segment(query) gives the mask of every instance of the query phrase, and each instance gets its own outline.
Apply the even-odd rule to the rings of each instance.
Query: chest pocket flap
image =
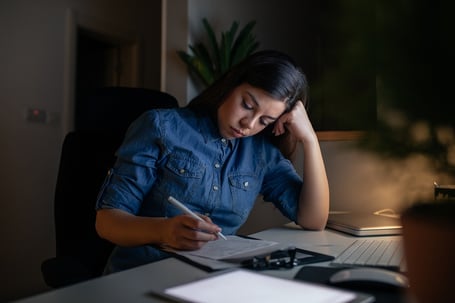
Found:
[[[253,190],[256,186],[257,182],[257,177],[251,174],[235,174],[237,175],[233,175],[229,176],[229,181],[231,186],[247,191],[249,190]]]
[[[170,157],[168,162],[166,166],[169,170],[180,176],[184,177],[193,178],[201,178],[203,174],[204,170],[204,166],[201,161],[190,154],[186,152],[174,152]]]

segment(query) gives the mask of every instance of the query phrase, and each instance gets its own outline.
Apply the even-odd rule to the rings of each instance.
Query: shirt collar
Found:
[[[217,123],[215,119],[209,116],[204,116],[198,119],[198,127],[199,131],[202,135],[204,138],[205,143],[210,142],[222,141],[223,139],[224,138],[221,137],[219,132]],[[236,140],[238,139],[231,139],[229,140],[225,139],[223,140],[226,140],[231,147],[234,146]]]

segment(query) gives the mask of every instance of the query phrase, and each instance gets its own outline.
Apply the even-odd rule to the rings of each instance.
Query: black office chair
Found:
[[[115,152],[121,143],[125,132],[130,123],[142,113],[149,109],[178,107],[178,101],[172,96],[162,92],[152,90],[118,87],[111,87],[98,90],[90,97],[92,103],[86,119],[80,124],[78,129],[67,134],[63,143],[54,199],[54,215],[56,235],[56,256],[42,262],[41,268],[44,280],[48,286],[56,288],[72,284],[100,276],[114,245],[98,236],[95,229],[95,201],[107,171],[113,164],[115,160]]]

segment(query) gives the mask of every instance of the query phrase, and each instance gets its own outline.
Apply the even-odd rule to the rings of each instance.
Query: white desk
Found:
[[[164,302],[153,296],[149,295],[152,287],[164,288],[206,277],[208,273],[174,258],[164,260],[77,284],[16,301],[18,303],[54,303],[58,302],[75,303],[107,302],[111,303],[120,302],[132,302],[139,303]],[[335,256],[347,247],[356,238],[344,234],[328,230],[322,231],[304,231],[290,224],[283,227],[271,229],[250,235],[254,237],[284,243],[300,248]],[[300,267],[296,267],[289,270],[271,270],[263,272],[272,275],[292,279]],[[322,266],[325,263],[317,263]]]
[[[305,249],[333,256],[337,256],[344,250],[354,241],[359,238],[327,229],[323,231],[305,231],[293,223],[291,223],[279,228],[274,228],[259,232],[251,235],[251,237],[283,243],[289,244],[298,248]],[[293,278],[300,268],[301,267],[294,267],[293,269],[287,270],[274,270],[266,271],[266,273],[275,276],[286,278]],[[324,262],[316,264],[319,266],[327,265],[331,262]]]

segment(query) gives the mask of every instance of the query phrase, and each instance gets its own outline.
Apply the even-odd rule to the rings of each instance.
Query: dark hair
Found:
[[[235,88],[242,84],[247,83],[255,87],[262,89],[275,99],[282,100],[286,103],[286,112],[290,111],[300,99],[306,107],[308,102],[308,84],[304,74],[291,57],[284,53],[274,50],[262,50],[251,55],[238,64],[233,67],[200,94],[190,101],[187,107],[201,114],[208,114],[215,117],[217,110]],[[290,157],[295,148],[295,140],[290,140],[294,143],[289,143],[288,133],[276,138],[272,135],[271,137],[275,144],[278,145],[285,156]],[[271,134],[272,126],[270,126],[262,133]],[[282,147],[283,143],[288,147]],[[285,151],[290,148],[291,150]]]

